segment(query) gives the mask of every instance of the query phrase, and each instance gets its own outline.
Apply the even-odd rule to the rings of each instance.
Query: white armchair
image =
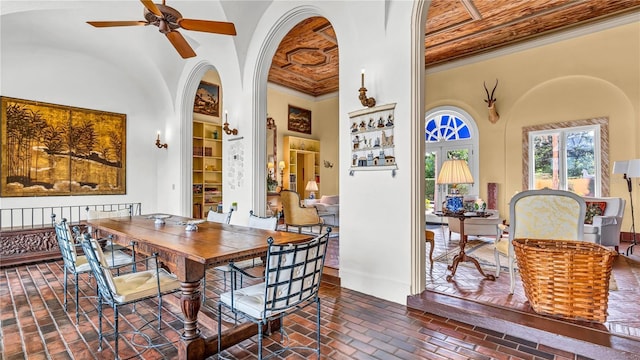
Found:
[[[624,199],[617,197],[604,197],[600,198],[588,197],[584,197],[587,206],[584,227],[584,240],[606,246],[613,246],[617,252],[619,250],[621,226],[626,203]]]
[[[314,206],[319,212],[324,213],[334,214],[334,217],[325,217],[324,219],[326,225],[339,226],[339,195],[323,195],[321,198],[312,202],[307,202],[310,200],[305,200],[307,206]]]

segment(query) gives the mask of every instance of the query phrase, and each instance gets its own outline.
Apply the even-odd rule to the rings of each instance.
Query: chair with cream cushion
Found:
[[[102,328],[102,303],[111,306],[114,311],[114,332],[115,342],[114,351],[116,358],[119,358],[118,346],[119,340],[119,308],[124,305],[136,303],[146,299],[157,298],[158,304],[157,314],[158,330],[161,330],[162,295],[180,291],[180,283],[175,276],[158,266],[157,256],[153,254],[154,268],[146,271],[136,272],[115,276],[111,273],[112,269],[107,266],[107,260],[96,240],[91,238],[90,234],[85,234],[82,246],[89,265],[98,285],[98,306],[99,322],[98,326],[99,334],[99,351],[101,351],[103,335]],[[147,263],[150,259],[143,259],[138,261]]]
[[[259,229],[272,230],[276,230],[278,218],[276,217],[259,217],[255,215],[251,209],[249,216],[248,227]],[[259,257],[240,261],[234,263],[235,266],[242,269],[247,269],[253,267],[262,265],[262,261]],[[225,289],[226,289],[227,278],[227,274],[231,271],[229,264],[226,264],[215,267],[215,270],[221,271],[223,274],[223,278]],[[242,274],[239,282],[242,284]],[[204,295],[202,299],[206,299]]]
[[[135,242],[130,242],[128,246],[124,246],[113,243],[113,237],[110,233],[107,237],[100,238],[97,229],[95,230],[90,226],[88,226],[88,231],[94,239],[105,243],[103,246],[107,249],[112,256],[111,263],[113,265],[118,265],[123,262],[117,262],[113,255],[118,251],[127,250],[131,253],[131,258],[125,260],[125,262],[131,262],[135,264],[135,259],[136,255],[135,248]],[[132,205],[124,209],[110,210],[103,210],[91,209],[88,205],[86,208],[86,216],[88,221],[100,219],[127,217],[132,217]]]
[[[64,217],[59,223],[55,223],[55,214],[52,218],[59,248],[62,254],[64,270],[64,309],[67,310],[67,299],[68,275],[74,274],[75,296],[75,309],[76,325],[79,321],[79,302],[78,279],[80,274],[92,272],[85,256],[78,253],[77,248],[81,247],[74,237],[71,229]],[[132,261],[132,257],[120,251],[106,252],[107,262],[107,266],[113,267],[128,263]],[[80,233],[75,227],[74,229],[76,234]]]
[[[296,348],[316,351],[318,360],[321,358],[320,349],[320,299],[318,295],[330,231],[329,227],[325,234],[303,243],[278,245],[274,243],[273,238],[269,237],[267,241],[268,245],[265,274],[261,283],[239,289],[235,289],[235,282],[232,278],[232,290],[221,294],[218,303],[218,334],[222,334],[222,323],[223,307],[231,312],[236,320],[239,315],[257,324],[258,359],[263,359],[262,348],[263,327],[273,320],[279,319],[281,326],[280,331],[282,340],[286,337],[284,329],[284,317],[298,311],[303,311],[305,320],[308,315],[303,309],[309,305],[316,303],[316,324],[315,335],[317,343],[317,348],[302,346]],[[283,347],[266,357],[276,356],[296,347],[286,347],[282,343]],[[242,269],[237,268],[231,263],[233,279],[237,273],[243,273]],[[221,342],[218,342],[218,353],[221,357]],[[250,274],[244,272],[245,276],[255,277]]]
[[[213,210],[211,206],[207,214],[207,221],[212,222],[224,224],[229,224],[233,213],[233,208],[231,208],[229,212],[225,213],[219,213]],[[206,300],[206,270],[205,274],[202,279],[202,293],[201,295],[203,305]],[[224,272],[224,278],[225,276],[224,282],[226,287],[226,272]],[[224,265],[220,267],[224,267]]]
[[[510,215],[509,234],[508,238],[498,237],[495,242],[494,253],[496,264],[496,278],[500,274],[500,256],[507,256],[511,283],[510,288],[510,293],[514,293],[515,283],[515,274],[514,263],[516,259],[512,243],[514,239],[525,238],[538,239],[583,240],[583,226],[586,206],[583,198],[569,191],[544,189],[524,191],[513,196],[510,202]]]
[[[207,221],[226,224],[229,224],[230,222],[233,211],[233,209],[226,213],[219,213],[213,210],[211,207],[207,213]]]

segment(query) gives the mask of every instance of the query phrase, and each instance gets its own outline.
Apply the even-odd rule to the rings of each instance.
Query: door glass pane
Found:
[[[578,130],[574,131],[570,131],[566,133],[566,147],[568,190],[582,196],[594,196],[594,181],[596,170],[595,162],[596,158],[594,143],[595,133],[593,130]]]
[[[541,189],[545,188],[554,189],[559,189],[559,168],[558,133],[550,134],[537,134],[532,136],[533,152],[534,166],[534,189]]]
[[[436,204],[436,180],[435,173],[437,161],[437,154],[435,151],[426,153],[425,160],[425,210],[429,213],[434,211],[434,204]]]

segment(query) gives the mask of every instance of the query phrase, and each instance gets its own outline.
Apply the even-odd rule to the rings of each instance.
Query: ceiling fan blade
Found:
[[[194,57],[197,55],[182,35],[178,32],[174,30],[166,33],[166,35],[169,40],[176,49],[182,58],[187,58]]]
[[[233,23],[227,22],[209,21],[205,20],[187,19],[182,18],[177,21],[179,26],[187,30],[215,33],[227,35],[236,35],[235,27]]]
[[[144,21],[87,21],[87,23],[95,27],[106,27],[127,26],[141,26],[148,25],[148,23]]]
[[[163,16],[162,12],[161,12],[153,1],[147,0],[141,0],[141,1],[146,8],[151,12],[157,16],[161,18],[163,18]]]

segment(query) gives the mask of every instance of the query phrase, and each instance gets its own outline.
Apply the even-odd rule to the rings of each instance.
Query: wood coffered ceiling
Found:
[[[432,0],[428,13],[425,35],[425,62],[427,68],[468,57],[545,35],[640,9],[640,0],[436,0]],[[332,26],[325,18],[315,17],[304,20],[293,28],[283,39],[274,56],[269,75],[269,81],[314,96],[324,95],[338,90],[338,71],[339,51],[335,33]]]

